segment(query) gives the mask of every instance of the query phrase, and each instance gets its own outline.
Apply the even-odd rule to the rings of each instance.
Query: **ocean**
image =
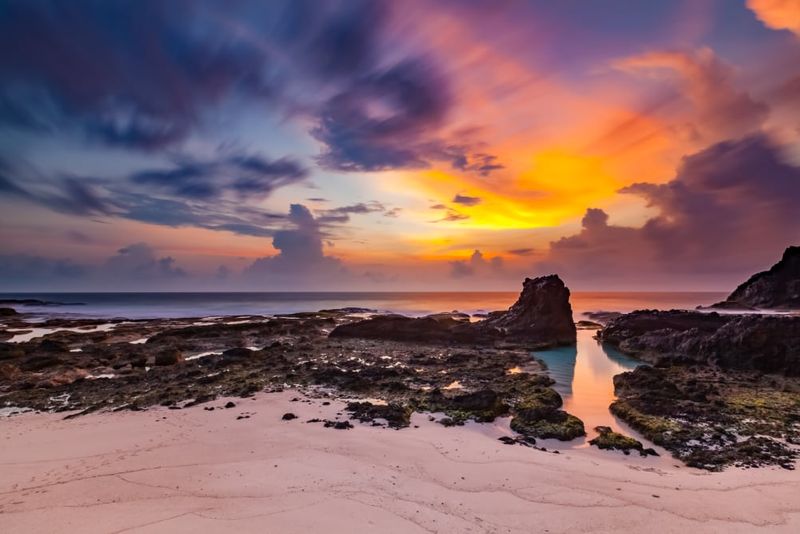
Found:
[[[234,292],[184,292],[180,293],[155,292],[151,293],[10,293],[0,294],[0,299],[30,299],[71,304],[60,306],[20,306],[18,310],[45,316],[59,316],[79,318],[122,318],[135,319],[278,314],[346,307],[360,307],[415,316],[454,310],[471,314],[507,309],[516,299],[519,292]],[[583,312],[600,310],[626,312],[645,308],[668,309],[692,309],[699,305],[707,305],[724,299],[726,294],[716,292],[577,292],[572,292],[571,301],[575,319],[579,320]]]

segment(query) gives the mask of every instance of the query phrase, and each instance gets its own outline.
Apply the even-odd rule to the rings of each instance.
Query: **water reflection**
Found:
[[[609,412],[608,407],[615,398],[612,376],[633,369],[641,363],[609,347],[601,345],[593,338],[595,331],[579,330],[576,346],[534,352],[536,357],[547,363],[550,375],[556,382],[554,387],[564,398],[564,409],[582,419],[590,436],[594,434],[594,426],[605,425],[621,431],[627,431]]]

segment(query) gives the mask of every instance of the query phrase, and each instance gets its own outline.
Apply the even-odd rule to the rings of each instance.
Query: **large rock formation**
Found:
[[[790,246],[785,251],[781,260],[768,270],[753,275],[747,281],[740,285],[729,295],[725,301],[712,305],[717,308],[756,308],[779,309],[800,309],[800,246]]]
[[[450,314],[440,314],[419,318],[413,318],[396,315],[381,316],[336,327],[331,333],[331,337],[354,337],[403,341],[484,343],[502,340],[521,343],[538,348],[571,344],[576,342],[576,330],[569,301],[569,290],[556,274],[523,281],[523,290],[515,304],[505,312],[493,312],[483,321],[476,323],[466,322]]]
[[[727,369],[752,370],[796,376],[800,375],[800,317],[755,315],[725,315],[685,311],[658,311],[646,310],[629,313],[611,321],[598,335],[601,339],[627,353],[656,364],[707,364]]]
[[[515,339],[536,342],[543,340],[551,340],[554,345],[568,345],[576,342],[576,327],[573,321],[569,290],[556,274],[532,279],[526,278],[523,284],[523,290],[515,304],[507,312],[490,314],[489,318],[477,325],[481,328],[496,328],[506,336]]]

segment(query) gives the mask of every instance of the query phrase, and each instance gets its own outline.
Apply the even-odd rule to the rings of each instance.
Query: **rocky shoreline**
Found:
[[[585,434],[582,421],[561,410],[562,401],[543,367],[529,355],[529,345],[550,346],[567,342],[576,335],[566,289],[560,280],[550,277],[527,282],[519,302],[510,311],[494,316],[503,325],[466,323],[454,314],[441,314],[421,319],[403,318],[403,322],[432,325],[428,331],[394,329],[398,316],[381,316],[364,321],[361,310],[343,309],[269,317],[252,316],[209,319],[114,321],[101,330],[95,322],[55,319],[30,326],[20,314],[6,316],[6,328],[0,335],[11,341],[26,328],[50,332],[29,341],[0,343],[0,403],[6,407],[84,414],[101,410],[139,410],[158,405],[178,409],[212,401],[223,396],[249,397],[257,392],[301,388],[313,394],[314,388],[327,388],[343,398],[373,399],[352,404],[352,418],[401,428],[412,411],[436,413],[443,425],[459,425],[469,420],[487,422],[501,416],[512,416],[511,423],[529,445],[539,438],[569,440]],[[391,324],[394,335],[360,336],[335,335],[338,330],[371,323]],[[542,328],[532,327],[535,318],[531,310],[541,306],[560,309],[567,315],[543,314]],[[457,333],[446,338],[440,334],[452,328]],[[533,334],[519,334],[524,323]]]
[[[463,425],[466,421],[487,422],[506,416],[516,437],[506,437],[504,443],[534,445],[537,439],[572,440],[587,434],[582,420],[566,412],[543,363],[532,357],[531,350],[574,344],[576,333],[567,289],[557,276],[525,280],[519,300],[507,311],[491,313],[478,323],[459,313],[442,313],[420,318],[372,314],[368,309],[352,308],[273,316],[106,321],[54,319],[32,324],[26,315],[4,307],[0,340],[0,409],[7,414],[27,410],[63,412],[70,418],[98,411],[143,410],[157,405],[179,410],[227,397],[252,397],[255,393],[296,389],[310,396],[341,399],[348,403],[335,420],[313,421],[335,429],[350,429],[353,421],[398,429],[408,427],[413,413],[425,412],[444,426]],[[578,321],[577,328],[598,329],[597,339],[650,364],[613,378],[618,398],[609,409],[643,436],[690,466],[715,471],[731,466],[750,467],[773,465],[793,469],[800,443],[800,318],[647,310],[624,314],[601,312],[588,316],[598,322]],[[589,443],[599,448],[649,455],[656,452],[635,439],[598,426],[599,436]]]

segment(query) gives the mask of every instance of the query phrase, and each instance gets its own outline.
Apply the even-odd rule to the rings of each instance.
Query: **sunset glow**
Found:
[[[557,271],[576,288],[721,289],[776,257],[786,244],[800,240],[796,208],[800,200],[798,105],[800,101],[800,13],[795,2],[775,0],[616,2],[414,2],[318,2],[154,3],[132,15],[122,3],[7,2],[0,15],[0,200],[2,214],[0,271],[4,289],[110,289],[120,277],[110,266],[122,268],[125,289],[514,289],[521,277]]]

